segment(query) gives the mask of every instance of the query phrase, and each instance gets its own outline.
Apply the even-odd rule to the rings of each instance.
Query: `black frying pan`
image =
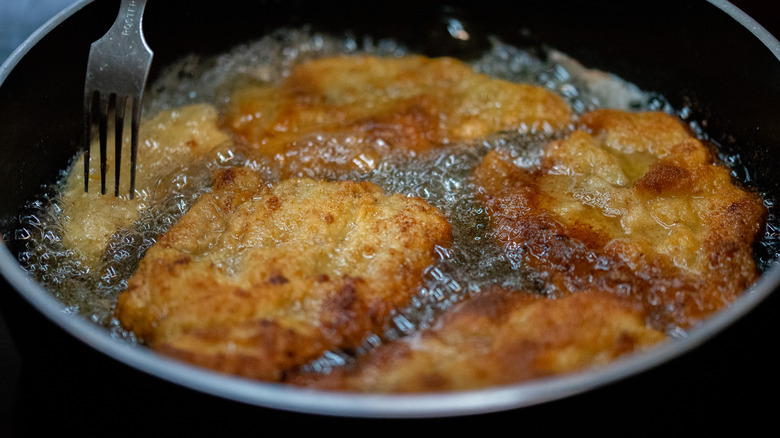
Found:
[[[295,428],[306,425],[322,428],[342,427],[373,434],[393,426],[413,430],[423,425],[490,427],[498,420],[511,420],[515,432],[582,430],[606,430],[624,418],[645,431],[669,431],[678,421],[703,429],[715,423],[757,424],[764,394],[777,384],[777,361],[771,354],[778,297],[771,294],[780,278],[780,273],[772,267],[747,296],[682,342],[624,364],[581,377],[468,394],[446,394],[429,397],[392,398],[321,394],[264,384],[250,384],[173,363],[144,350],[121,347],[98,328],[60,311],[57,302],[24,276],[12,254],[19,248],[10,231],[23,204],[56,178],[78,148],[84,68],[90,43],[102,35],[115,17],[118,1],[81,2],[43,29],[5,64],[0,74],[0,179],[0,218],[6,242],[0,253],[0,267],[8,284],[2,290],[0,305],[23,362],[15,418],[20,429],[111,433],[117,430],[154,431],[156,418],[178,431],[236,431],[248,427],[267,434],[279,422]],[[737,171],[771,195],[780,194],[780,176],[772,159],[780,147],[780,45],[770,36],[726,2],[519,2],[411,2],[306,1],[218,2],[168,0],[149,3],[145,17],[146,38],[155,52],[155,70],[189,53],[214,54],[261,35],[278,26],[312,24],[317,30],[344,30],[400,39],[421,53],[469,58],[485,47],[487,31],[512,44],[531,47],[544,42],[590,66],[615,73],[646,89],[664,94],[675,107],[690,106],[692,119],[707,119],[709,135],[729,153],[738,152],[744,161]],[[448,38],[443,20],[454,15],[469,25],[473,38],[466,44]],[[388,417],[407,419],[398,423],[378,419]]]

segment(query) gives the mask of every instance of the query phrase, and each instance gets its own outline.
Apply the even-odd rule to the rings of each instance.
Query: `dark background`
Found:
[[[0,437],[31,436],[47,432],[73,432],[92,435],[178,434],[193,433],[198,436],[217,431],[222,436],[299,431],[372,434],[382,431],[393,433],[432,433],[424,428],[433,426],[450,432],[471,426],[491,433],[538,434],[554,436],[573,431],[589,431],[613,434],[676,436],[691,433],[701,435],[738,426],[742,437],[765,426],[776,431],[777,387],[780,362],[773,354],[780,297],[774,294],[746,318],[700,348],[653,370],[612,385],[578,396],[538,406],[499,413],[435,420],[356,420],[303,415],[254,407],[210,397],[155,379],[123,366],[85,346],[63,339],[61,351],[52,351],[44,357],[18,350],[13,344],[0,312]],[[49,17],[68,4],[69,0],[0,0],[0,60],[4,60],[17,45]],[[776,36],[780,35],[780,15],[775,10],[777,2],[764,0],[732,1]],[[86,358],[79,362],[50,360],[59,356]],[[59,332],[45,323],[41,331]],[[100,390],[93,387],[95,380],[105,382]],[[680,382],[680,374],[691,377]]]

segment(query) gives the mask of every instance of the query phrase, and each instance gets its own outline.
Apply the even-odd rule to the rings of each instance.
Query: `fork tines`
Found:
[[[108,173],[108,136],[111,126],[114,131],[114,172],[115,196],[119,196],[122,156],[122,151],[124,140],[125,114],[128,103],[132,106],[130,153],[130,178],[129,193],[132,198],[135,185],[135,173],[140,112],[140,101],[129,96],[112,93],[108,94],[95,91],[85,96],[84,127],[86,142],[84,146],[85,174],[85,191],[88,191],[91,142],[92,127],[96,125],[98,129],[100,160],[99,166],[101,179],[100,184],[102,194],[106,194],[107,188],[106,180]]]
[[[143,94],[153,55],[142,34],[142,15],[146,0],[122,0],[117,19],[105,36],[93,43],[90,50],[86,76],[83,120],[84,142],[84,166],[85,192],[89,189],[89,166],[93,124],[98,126],[100,161],[101,193],[106,194],[106,176],[108,172],[108,129],[114,127],[114,156],[115,196],[119,196],[123,138],[127,105],[131,106],[130,171],[129,196],[134,197],[138,138]]]

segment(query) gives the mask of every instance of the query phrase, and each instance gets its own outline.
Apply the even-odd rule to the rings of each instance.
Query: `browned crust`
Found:
[[[234,93],[226,110],[225,125],[241,141],[251,146],[250,156],[271,160],[282,176],[315,175],[330,171],[370,171],[386,155],[394,151],[420,153],[442,145],[475,139],[501,130],[519,130],[526,131],[566,128],[572,116],[567,105],[560,97],[540,87],[494,79],[475,72],[467,65],[452,58],[428,58],[421,56],[407,56],[400,58],[384,58],[354,55],[319,59],[298,64],[279,86],[245,87]]]
[[[527,293],[494,288],[460,304],[446,313],[436,326],[408,338],[385,345],[358,359],[356,363],[324,375],[302,373],[290,376],[289,383],[319,388],[372,392],[431,392],[463,390],[515,383],[543,377],[581,370],[611,362],[617,358],[649,348],[666,338],[663,334],[645,326],[642,310],[628,301],[606,293],[585,292],[558,299],[549,299]]]
[[[435,246],[449,246],[451,230],[442,213],[418,198],[383,194],[378,187],[370,183],[287,180],[270,186],[249,170],[236,168],[216,172],[212,191],[202,196],[189,212],[148,251],[118,302],[116,314],[122,324],[163,353],[210,368],[260,379],[278,380],[288,368],[308,362],[329,349],[357,347],[367,334],[381,332],[392,311],[406,304],[421,286],[423,271],[435,261]]]
[[[631,298],[644,305],[653,324],[662,328],[671,325],[689,327],[735,300],[758,276],[752,256],[752,246],[763,225],[766,215],[765,208],[757,195],[736,185],[725,168],[716,163],[706,147],[688,134],[678,121],[662,113],[630,113],[600,109],[582,117],[582,129],[566,139],[547,145],[541,164],[535,169],[520,169],[499,152],[490,152],[475,171],[479,197],[488,209],[498,244],[510,251],[520,251],[529,265],[539,271],[561,293],[596,289]],[[638,159],[647,161],[643,171],[628,179]]]

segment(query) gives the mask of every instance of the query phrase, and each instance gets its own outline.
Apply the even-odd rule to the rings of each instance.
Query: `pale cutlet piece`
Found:
[[[664,334],[646,326],[642,309],[629,301],[602,292],[584,292],[557,299],[550,299],[530,293],[494,288],[468,299],[446,312],[433,327],[379,347],[347,366],[338,368],[327,374],[307,373],[292,374],[289,383],[322,389],[385,393],[450,391],[475,389],[517,383],[534,379],[591,369],[648,349],[666,339]]]
[[[537,270],[562,293],[595,288],[631,298],[643,303],[657,327],[675,326],[688,327],[732,302],[758,277],[751,247],[763,227],[766,211],[760,197],[733,182],[728,169],[716,162],[710,149],[689,134],[677,119],[662,113],[631,113],[613,110],[598,110],[581,116],[581,128],[562,140],[552,142],[544,149],[540,165],[534,168],[520,168],[505,154],[491,151],[475,171],[477,195],[487,208],[497,243],[508,251],[518,252],[529,266]]]
[[[272,185],[244,167],[217,171],[211,191],[203,195],[182,219],[149,249],[118,301],[116,315],[121,323],[161,353],[223,372],[272,381],[280,379],[286,370],[314,359],[328,350],[357,347],[369,333],[381,334],[392,312],[409,303],[424,281],[424,271],[437,260],[436,247],[450,245],[451,230],[442,213],[419,198],[384,194],[378,186],[367,182],[329,182],[306,179],[287,179]]]
[[[130,163],[129,155],[122,161],[123,167],[120,171],[120,192],[118,197],[114,196],[114,148],[111,142],[107,148],[107,195],[100,194],[99,142],[93,141],[91,148],[89,192],[84,192],[84,169],[83,156],[78,158],[68,174],[64,189],[58,200],[62,208],[63,244],[76,251],[88,266],[97,266],[113,234],[132,226],[142,211],[150,207],[155,197],[162,196],[171,189],[166,184],[177,175],[179,169],[215,151],[217,147],[230,141],[230,136],[219,128],[216,108],[206,105],[193,105],[159,113],[155,118],[142,121],[140,126],[136,175],[136,191],[134,199],[129,199]],[[129,134],[123,145],[123,154],[130,154]]]
[[[421,153],[442,145],[472,140],[503,130],[527,132],[564,129],[570,122],[571,112],[562,98],[540,87],[496,79],[476,72],[467,64],[451,58],[430,58],[412,55],[397,58],[354,55],[318,59],[298,64],[281,84],[243,87],[233,94],[226,109],[225,124],[242,141],[251,145],[256,157],[271,160],[283,176],[318,175],[347,171],[367,172],[375,168],[386,154],[396,151],[408,154]]]

